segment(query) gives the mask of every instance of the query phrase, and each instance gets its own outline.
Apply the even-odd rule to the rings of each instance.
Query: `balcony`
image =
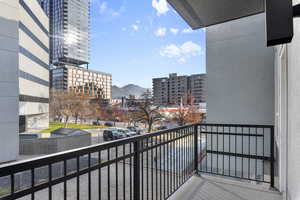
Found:
[[[17,199],[106,199],[132,199],[136,200],[145,199],[203,199],[207,200],[214,199],[236,199],[240,200],[249,199],[281,199],[280,195],[274,188],[274,139],[273,126],[257,125],[202,124],[195,124],[181,127],[96,145],[24,161],[4,165],[0,167],[0,200]]]

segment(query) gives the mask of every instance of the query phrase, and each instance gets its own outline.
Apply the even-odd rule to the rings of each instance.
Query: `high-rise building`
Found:
[[[6,138],[0,140],[1,151],[0,156],[0,163],[17,159],[19,151],[19,133],[29,128],[44,128],[48,127],[49,111],[49,55],[48,18],[40,7],[36,1],[26,0],[10,1],[0,1],[0,95],[0,116],[1,138]]]
[[[189,76],[184,75],[179,77],[176,73],[173,73],[168,76],[170,77],[156,78],[153,79],[153,97],[155,105],[177,105],[184,104],[182,105],[191,104],[197,104],[205,102],[205,97],[204,86],[205,82],[206,74],[197,74]]]
[[[59,67],[51,70],[51,88],[59,90],[70,90],[74,91],[79,95],[81,95],[110,100],[112,91],[111,89],[112,85],[112,78],[111,74],[96,71],[78,67],[70,66],[65,65],[64,67]]]
[[[49,16],[50,22],[50,60],[51,64],[60,66],[65,64],[70,65],[81,65],[89,63],[90,55],[90,0],[38,0],[45,12]]]

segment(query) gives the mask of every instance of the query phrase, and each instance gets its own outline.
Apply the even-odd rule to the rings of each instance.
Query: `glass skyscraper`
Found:
[[[46,13],[49,17],[50,21],[50,60],[51,64],[59,66],[64,65],[80,65],[89,63],[90,55],[90,0],[39,0],[42,7]]]

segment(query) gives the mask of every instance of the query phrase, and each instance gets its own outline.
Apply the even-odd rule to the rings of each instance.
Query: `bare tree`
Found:
[[[187,124],[201,122],[203,118],[203,117],[202,113],[200,113],[198,108],[194,105],[194,101],[195,101],[194,97],[188,93],[184,95],[183,94],[182,101],[183,101],[179,108],[178,109],[174,114],[172,118],[172,120],[176,122],[179,126],[182,126]],[[183,103],[187,105],[184,108]]]
[[[151,132],[154,124],[159,121],[163,118],[161,114],[159,112],[159,107],[152,104],[151,99],[147,96],[146,96],[143,102],[139,102],[138,104],[131,113],[131,119],[136,122],[140,122],[146,124],[148,127],[148,132]]]
[[[50,115],[50,119],[51,117],[54,121],[58,121],[61,122],[64,116],[63,111],[64,106],[65,108],[65,96],[66,96],[64,92],[60,90],[51,89],[50,92],[50,101],[49,105],[50,109],[49,108]]]

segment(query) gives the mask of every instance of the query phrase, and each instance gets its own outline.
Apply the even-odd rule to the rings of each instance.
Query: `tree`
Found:
[[[159,107],[152,104],[151,100],[147,95],[144,99],[144,101],[138,103],[136,107],[131,111],[131,119],[136,122],[140,122],[146,124],[148,127],[148,132],[151,132],[152,130],[153,124],[161,120],[162,119],[162,115],[159,112]]]
[[[194,101],[195,101],[194,97],[188,93],[184,95],[183,94],[182,101],[183,101],[179,108],[178,109],[174,114],[172,120],[176,122],[180,127],[189,123],[194,123],[201,122],[203,118],[203,114],[201,113],[200,112],[198,108],[194,105]],[[187,105],[188,106],[183,107],[183,103]]]
[[[64,103],[65,95],[63,91],[59,90],[51,89],[50,92],[50,101],[49,105],[50,109],[49,108],[50,115],[50,119],[51,117],[54,121],[58,121],[61,122],[63,117],[63,113]]]
[[[172,118],[172,120],[176,122],[179,126],[182,126],[188,124],[194,123],[201,122],[203,118],[203,114],[199,112],[199,111],[196,106],[190,106],[186,107],[182,107],[178,108],[178,109],[174,114]]]

